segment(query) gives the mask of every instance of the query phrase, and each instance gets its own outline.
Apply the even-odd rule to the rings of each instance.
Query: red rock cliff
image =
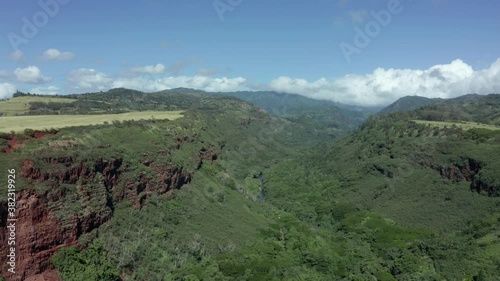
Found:
[[[192,174],[173,164],[163,164],[148,162],[147,165],[157,174],[153,179],[142,174],[135,180],[125,180],[121,175],[133,168],[124,166],[122,159],[107,160],[100,158],[91,163],[76,160],[71,156],[54,158],[44,158],[22,161],[20,174],[33,188],[17,192],[16,255],[16,275],[7,272],[8,265],[2,261],[1,271],[6,280],[42,280],[55,281],[59,280],[57,273],[51,265],[49,259],[60,248],[77,244],[78,238],[82,235],[90,232],[109,220],[112,216],[114,205],[126,199],[134,203],[139,209],[152,193],[163,194],[189,183],[192,178]],[[7,232],[6,228],[7,202],[0,202],[0,256],[5,257],[7,253]],[[213,161],[217,159],[217,152],[213,149],[202,149],[199,154],[198,168],[204,160]],[[77,204],[77,210],[69,208],[69,204]],[[68,191],[67,186],[74,186],[75,190]],[[43,170],[43,166],[52,168]]]

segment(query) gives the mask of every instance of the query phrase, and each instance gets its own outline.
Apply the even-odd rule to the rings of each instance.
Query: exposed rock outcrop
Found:
[[[482,162],[469,158],[464,158],[462,162],[455,163],[445,166],[426,163],[420,163],[422,166],[434,169],[439,172],[441,176],[454,182],[459,182],[463,181],[470,182],[470,189],[475,192],[489,196],[496,197],[500,197],[500,186],[491,182],[481,175],[481,171],[486,168]]]
[[[154,193],[162,195],[172,190],[179,189],[184,185],[190,183],[193,175],[184,171],[182,167],[178,167],[174,165],[163,166],[152,163],[149,167],[153,169],[156,173],[154,178],[146,176],[145,174],[141,174],[137,180],[125,181],[125,188],[115,197],[119,201],[126,199],[133,203],[135,207],[140,208],[144,205],[148,198]]]
[[[17,251],[16,277],[9,275],[6,264],[1,265],[2,274],[12,280],[58,280],[54,270],[50,264],[49,259],[60,248],[77,244],[78,238],[82,235],[96,229],[112,217],[114,205],[124,200],[129,200],[138,208],[142,207],[153,192],[160,195],[179,188],[191,181],[193,174],[176,165],[151,162],[147,166],[154,172],[150,174],[141,173],[138,177],[132,179],[123,177],[123,174],[132,171],[134,167],[127,167],[121,158],[110,159],[99,158],[92,162],[77,160],[75,156],[29,159],[22,162],[20,166],[20,176],[24,177],[27,183],[40,188],[23,190],[16,193],[18,214]],[[0,202],[1,225],[0,236],[0,256],[7,256],[6,230],[7,202]],[[215,161],[218,157],[215,149],[202,149],[196,162],[200,163],[205,160]],[[189,138],[183,138],[182,142],[190,142]]]
[[[464,180],[469,182],[474,180],[474,178],[484,166],[482,163],[473,159],[467,158],[461,163],[455,163],[450,165],[446,167],[440,166],[435,167],[440,173],[443,177],[447,178],[452,181],[457,182]]]
[[[2,274],[9,280],[25,280],[44,271],[52,269],[48,260],[59,248],[75,245],[77,238],[76,233],[71,231],[63,231],[57,218],[51,212],[47,206],[43,197],[30,190],[22,190],[17,193],[17,211],[16,234],[16,274],[12,274],[7,271],[6,264],[2,263]],[[0,240],[0,256],[7,256],[6,229],[6,214],[2,213]],[[6,208],[5,203],[1,208]]]

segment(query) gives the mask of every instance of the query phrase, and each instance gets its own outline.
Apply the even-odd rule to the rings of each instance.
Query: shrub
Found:
[[[32,129],[27,128],[24,130],[24,134],[29,137],[34,137],[34,135],[35,131]]]
[[[77,280],[86,281],[91,280],[114,281],[120,280],[119,271],[106,259],[104,251],[100,243],[94,243],[88,248],[81,252],[74,246],[66,248],[63,248],[56,253],[51,259],[52,263],[56,266],[63,280]]]

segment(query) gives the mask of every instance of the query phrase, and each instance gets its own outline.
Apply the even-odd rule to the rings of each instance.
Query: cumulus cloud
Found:
[[[9,57],[11,58],[9,59],[16,61],[20,61],[24,60],[24,53],[22,51],[18,50],[17,50],[12,53],[11,53]]]
[[[77,89],[92,90],[101,90],[108,89],[112,81],[112,78],[105,74],[94,69],[81,68],[81,69],[71,71],[68,75],[68,81],[72,83]]]
[[[144,74],[155,75],[162,74],[165,72],[166,68],[163,64],[158,64],[156,65],[152,65],[141,67],[139,67],[133,68],[131,72],[137,74]]]
[[[132,79],[121,79],[117,80],[112,83],[112,88],[122,87],[151,92],[181,87],[198,89],[201,90],[217,92],[220,91],[233,91],[246,89],[246,79],[241,77],[233,78],[229,78],[225,77],[221,78],[213,78],[205,76],[197,75],[195,76],[164,77],[159,79],[147,79],[143,77]]]
[[[59,88],[55,86],[50,86],[48,87],[37,87],[30,90],[30,93],[45,95],[57,95],[59,92]]]
[[[17,68],[14,72],[14,74],[16,78],[19,82],[35,84],[38,84],[47,82],[51,80],[51,79],[52,78],[43,76],[39,68],[35,66],[29,66],[26,68]]]
[[[455,60],[449,64],[435,65],[426,70],[408,69],[390,69],[378,68],[368,75],[348,75],[336,80],[322,78],[315,81],[311,81],[283,76],[271,81],[269,87],[273,90],[281,92],[299,94],[313,98],[332,100],[348,104],[367,106],[381,106],[386,105],[404,96],[415,95],[433,98],[437,97],[444,98],[451,98],[470,93],[486,94],[500,92],[500,58],[488,68],[481,70],[475,70],[469,65],[460,60]]]
[[[150,65],[131,68],[131,69],[123,73],[122,76],[126,76],[131,77],[141,75],[161,75],[167,73],[172,76],[179,76],[183,70],[201,61],[200,57],[193,57],[183,60],[179,60],[175,62],[168,67],[163,64],[159,63],[155,65]],[[124,62],[121,66],[127,67],[129,66],[128,62]]]
[[[368,15],[368,11],[366,10],[352,10],[348,12],[348,14],[350,17],[353,23],[358,24],[362,24],[365,20]]]
[[[75,56],[73,53],[69,52],[62,52],[56,49],[48,49],[43,53],[42,58],[43,60],[52,61],[61,61],[70,60],[74,58]]]
[[[13,84],[7,83],[0,83],[0,99],[9,98],[16,92],[16,88]]]
[[[109,75],[94,69],[81,68],[70,72],[67,77],[68,82],[76,89],[85,91],[104,90],[121,87],[126,88],[149,92],[159,91],[167,89],[182,87],[198,89],[208,91],[232,91],[246,89],[246,79],[241,77],[233,78],[222,77],[218,78],[201,75],[189,76],[169,76],[165,75],[160,77],[155,77],[144,75],[131,77],[127,75],[123,75],[119,77]],[[166,71],[163,65],[159,64],[155,66],[147,66],[141,68],[141,73],[156,74]],[[138,71],[137,67],[135,70]]]
[[[84,68],[70,72],[67,80],[77,89],[88,91],[106,90],[112,88],[122,87],[150,92],[180,87],[184,87],[216,92],[233,91],[253,89],[268,89],[281,92],[298,94],[317,99],[325,99],[350,104],[364,106],[385,106],[404,96],[417,95],[432,98],[451,98],[470,93],[487,94],[500,92],[500,58],[489,67],[481,70],[475,70],[469,65],[460,60],[455,60],[448,64],[436,65],[424,70],[416,69],[392,69],[378,68],[369,74],[361,75],[350,74],[338,79],[321,78],[314,81],[283,76],[273,80],[266,85],[251,85],[246,78],[240,77],[233,78],[208,76],[206,72],[193,76],[173,76],[165,75],[152,77],[145,75],[129,77],[120,77],[112,76],[96,70]],[[148,67],[149,73],[161,72],[162,68],[157,65]]]

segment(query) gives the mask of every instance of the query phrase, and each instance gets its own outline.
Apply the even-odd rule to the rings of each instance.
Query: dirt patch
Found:
[[[0,149],[0,151],[2,151],[6,153],[8,153],[15,149],[22,147],[25,142],[30,141],[31,141],[43,138],[48,135],[54,135],[58,133],[56,132],[36,131],[33,133],[33,137],[29,138],[20,139],[17,135],[13,134],[9,134],[7,139],[7,146],[4,147]]]

